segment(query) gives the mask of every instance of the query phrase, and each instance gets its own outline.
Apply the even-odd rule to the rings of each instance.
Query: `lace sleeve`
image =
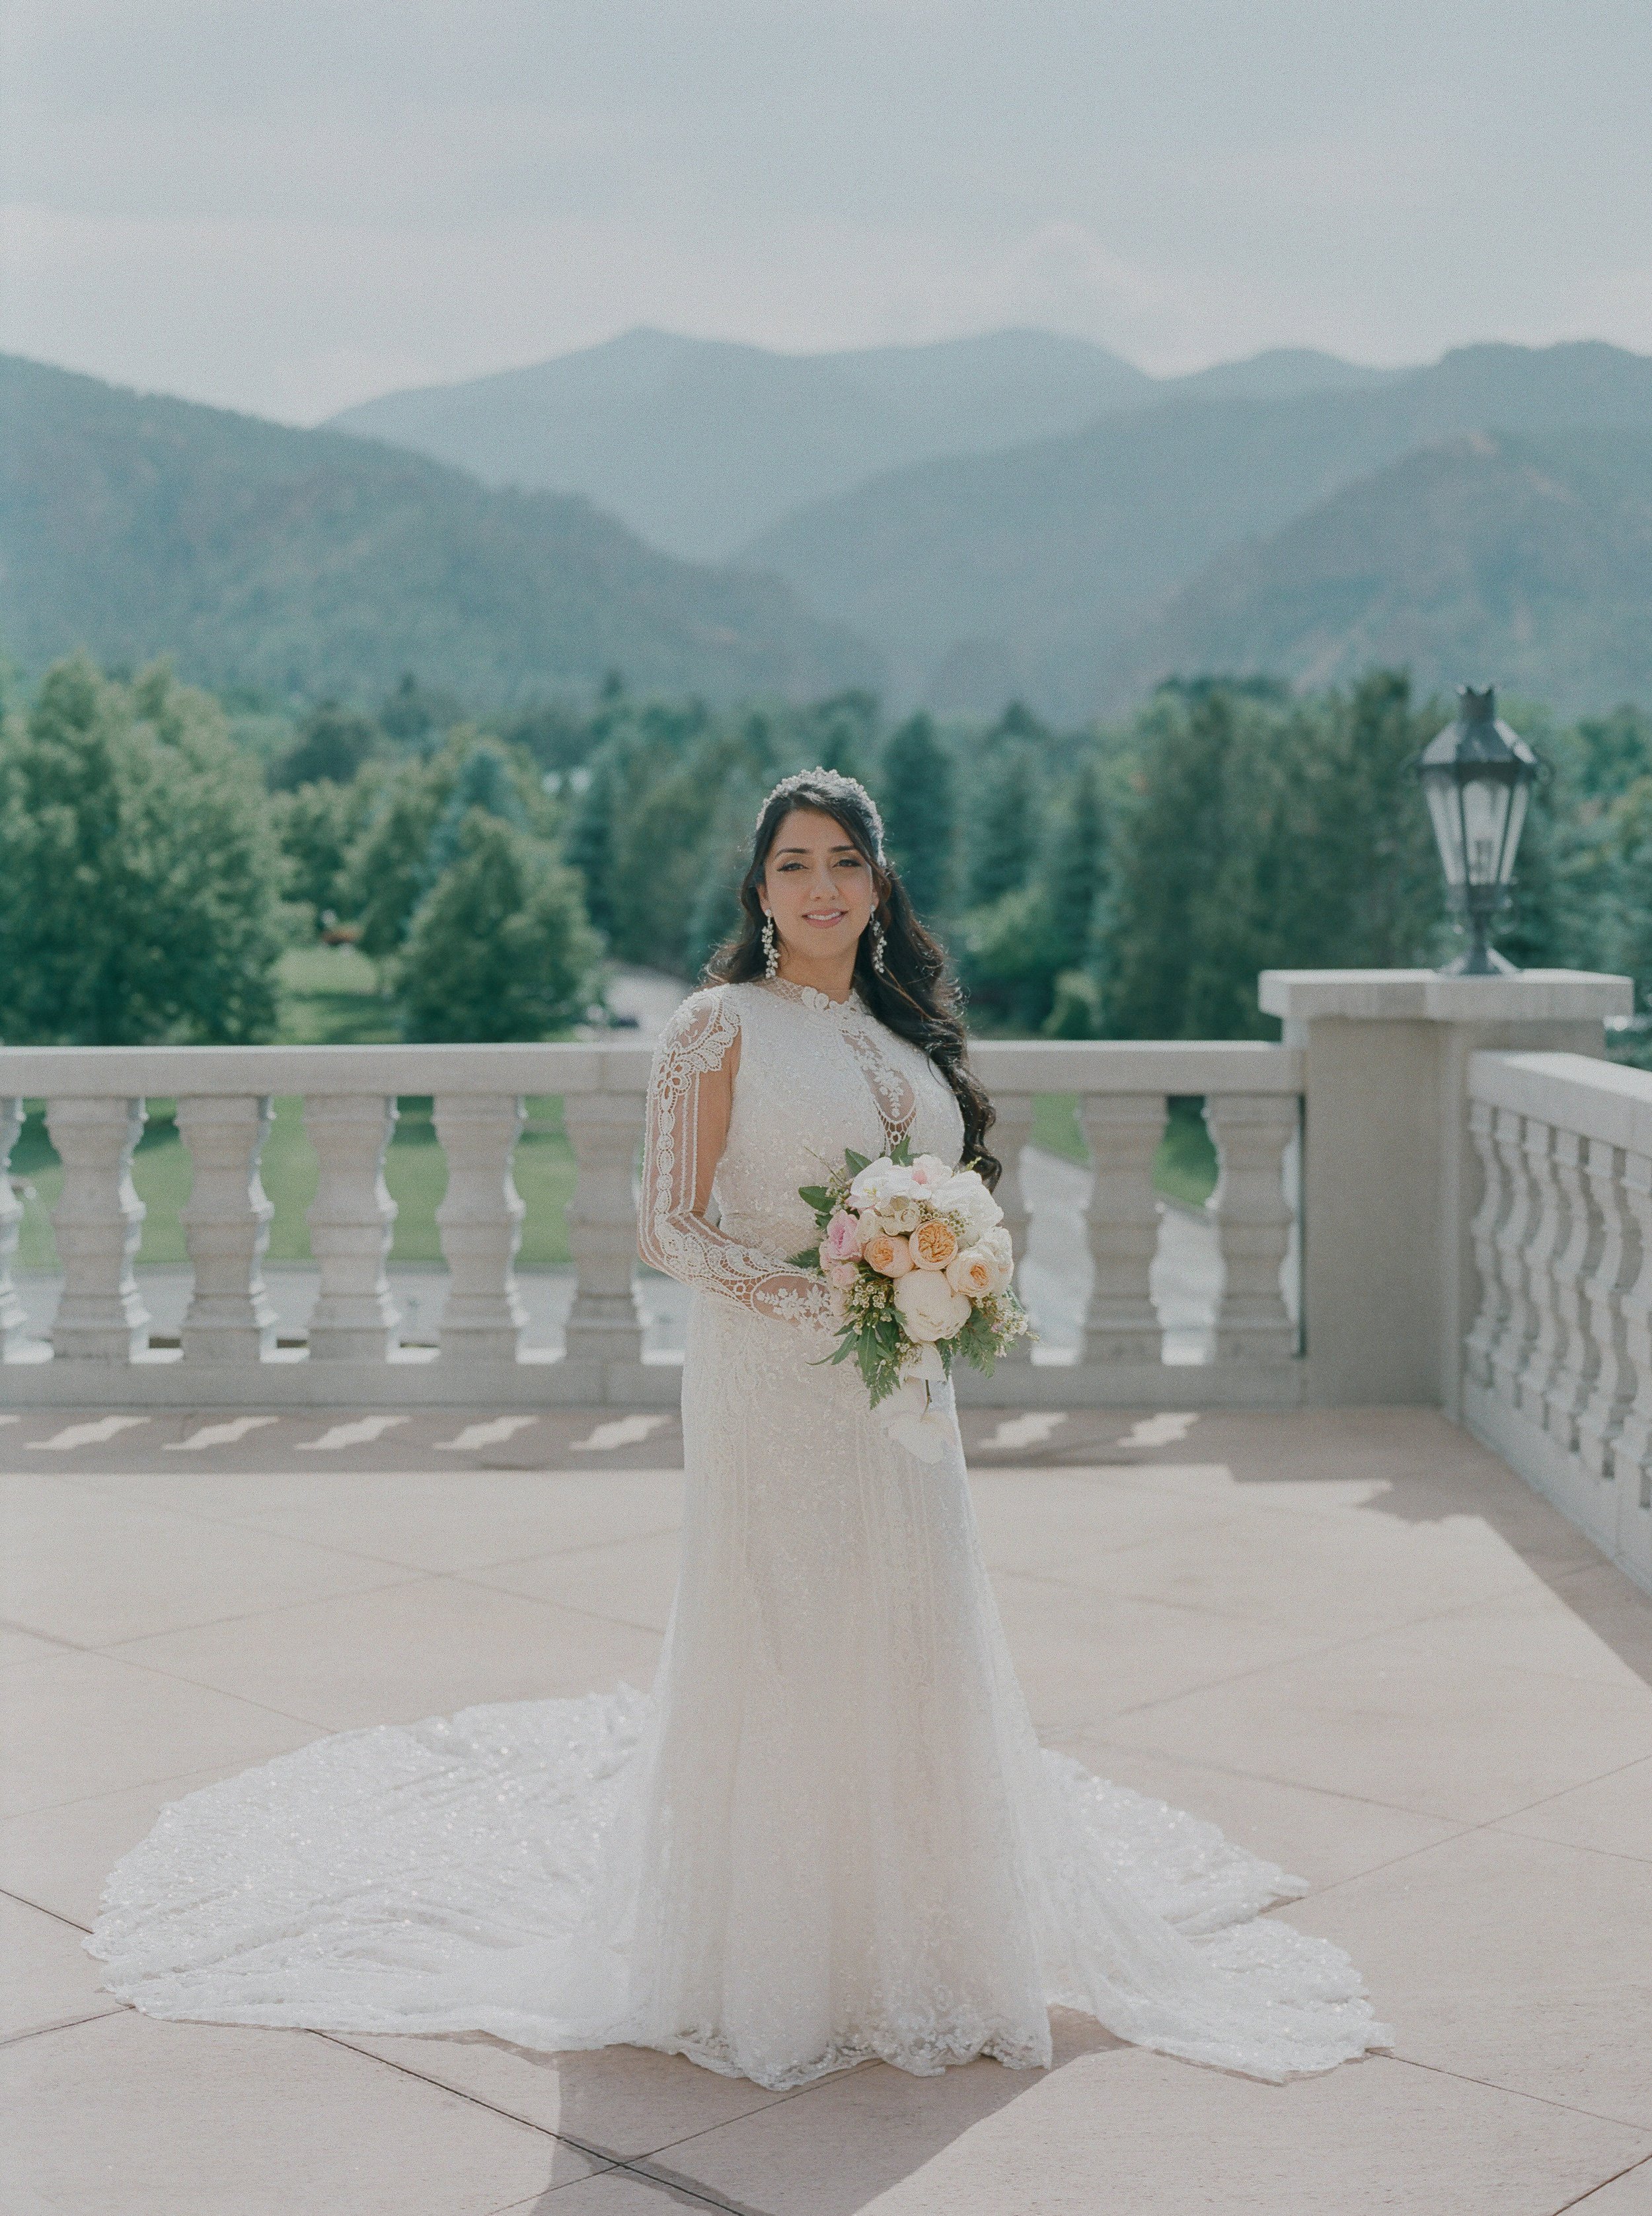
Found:
[[[706,1218],[715,1172],[726,1141],[739,1049],[739,1017],[724,995],[713,990],[692,995],[676,1012],[661,1038],[650,1074],[644,1136],[638,1244],[644,1262],[687,1284],[704,1286],[769,1317],[818,1328],[835,1320],[829,1290],[818,1279],[731,1239]]]

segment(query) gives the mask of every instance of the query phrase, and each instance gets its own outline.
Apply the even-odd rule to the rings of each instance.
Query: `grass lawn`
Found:
[[[1167,1126],[1153,1165],[1153,1184],[1160,1193],[1193,1206],[1202,1207],[1215,1188],[1217,1169],[1215,1148],[1203,1122],[1201,1100],[1178,1097],[1172,1100]],[[1077,1117],[1077,1097],[1070,1094],[1039,1095],[1035,1102],[1032,1143],[1080,1165],[1088,1163],[1088,1152]]]

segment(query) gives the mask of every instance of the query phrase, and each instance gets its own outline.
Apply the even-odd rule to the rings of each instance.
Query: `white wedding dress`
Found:
[[[1271,2079],[1326,2069],[1385,2041],[1345,1954],[1258,1911],[1303,1887],[1191,1817],[1103,1782],[1039,1745],[1010,1662],[981,1555],[949,1394],[940,1396],[950,1439],[939,1463],[923,1462],[872,1417],[854,1365],[816,1366],[833,1343],[820,1285],[785,1264],[813,1228],[798,1193],[852,1148],[873,1155],[905,1131],[915,1148],[957,1160],[962,1130],[955,1099],[923,1056],[851,1000],[757,982],[696,994],[676,1013],[656,1056],[645,1147],[642,1246],[650,1260],[693,1287],[682,1389],[687,1501],[679,1588],[654,1690],[474,1708],[453,1717],[334,1736],[176,1803],[113,1874],[90,1948],[107,1961],[111,1991],[161,2017],[382,2034],[482,2031],[541,2051],[634,2042],[782,2089],[874,2057],[922,2075],[983,2053],[1015,2066],[1050,2063],[1051,2004],[1085,2011],[1126,2041]]]

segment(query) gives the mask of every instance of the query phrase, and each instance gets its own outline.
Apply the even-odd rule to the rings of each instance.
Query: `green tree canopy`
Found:
[[[568,1030],[595,996],[598,945],[587,923],[577,881],[546,843],[477,807],[463,819],[456,857],[416,912],[395,970],[398,1013],[404,1036],[413,1040],[534,1040]]]
[[[0,1036],[13,1043],[125,1043],[256,1040],[275,1026],[280,863],[255,766],[231,745],[219,705],[157,668],[129,685],[109,680],[80,656],[51,669],[25,717],[12,716],[0,730]]]
[[[931,926],[944,920],[950,911],[953,892],[957,832],[953,764],[928,715],[920,713],[899,727],[886,742],[882,766],[881,802],[890,854],[921,917]]]

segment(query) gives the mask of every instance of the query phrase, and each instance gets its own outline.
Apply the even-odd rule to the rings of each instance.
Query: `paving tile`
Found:
[[[1112,1743],[1100,1733],[1046,1739],[1097,1774],[1214,1823],[1234,1842],[1282,1866],[1317,1889],[1375,1868],[1454,1835],[1462,1827],[1453,1821],[1347,1796],[1245,1776],[1216,1766]]]
[[[1335,1515],[1308,1516],[1274,1507],[1253,1505],[1226,1513],[1205,1535],[1187,1527],[1113,1552],[1074,1545],[1066,1567],[1052,1573],[1101,1590],[1327,1638],[1344,1637],[1464,1606],[1480,1598],[1526,1590],[1535,1582],[1533,1573],[1499,1536],[1473,1519],[1441,1526],[1412,1526],[1354,1507]]]
[[[1051,1732],[1088,1730],[1120,1712],[1316,1651],[1323,1641],[1267,1626],[1222,1618],[1014,1573],[998,1573],[992,1579],[1018,1672],[1039,1728]]]
[[[122,2005],[101,1990],[102,1969],[83,1949],[81,1931],[59,1918],[0,1892],[0,2041],[41,2028],[117,2010]]]
[[[1645,1690],[1482,1663],[1447,1676],[1415,1626],[1267,1668],[1109,1720],[1108,1739],[1198,1760],[1217,1754],[1224,1767],[1469,1823],[1494,1819],[1652,1753],[1652,1695]]]
[[[373,1559],[432,1571],[463,1570],[675,1529],[682,1517],[681,1470],[575,1472],[481,1469],[467,1467],[449,1470],[362,1470],[175,1471],[81,1480],[130,1502],[163,1505],[320,1546],[348,1549]]]
[[[556,2189],[553,2198],[495,2212],[495,2216],[538,2216],[542,2209],[547,2216],[714,2216],[715,2207],[696,2194],[673,2188],[663,2180],[653,2183],[629,2170],[612,2169]]]
[[[1501,1819],[1497,1828],[1514,1833],[1652,1861],[1652,1759],[1643,1761]]]
[[[1645,2133],[1378,2057],[1279,2088],[1130,2049],[1083,2059],[1050,2076],[861,2210],[866,2216],[1550,2216],[1652,2148]]]
[[[1294,1924],[1337,1940],[1360,1966],[1381,2016],[1395,2028],[1395,2050],[1404,2058],[1652,2131],[1652,1863],[1486,1829],[1468,1831],[1390,1867],[1348,1881],[1284,1911]]]
[[[366,1593],[268,1612],[238,1622],[144,1639],[116,1650],[123,1659],[339,1729],[383,1722],[409,1721],[483,1702],[552,1697],[608,1689],[623,1679],[644,1688],[651,1683],[659,1643],[656,1635],[462,1580],[431,1578]]]
[[[12,2121],[3,2162],[6,2178],[61,2216],[483,2216],[592,2172],[583,2158],[540,2133],[311,2034],[161,2023],[126,2012],[0,2049],[0,2088]]]
[[[851,2216],[971,2129],[1024,2097],[1044,2076],[983,2060],[925,2078],[877,2063],[823,2082],[786,2102],[661,2150],[649,2166],[767,2216]],[[1059,2065],[1077,2056],[1113,2051],[1119,2044],[1089,2019],[1063,2011],[1054,2020]],[[1002,2201],[998,2216],[1029,2207],[1039,2170],[1024,2169],[1020,2199]]]
[[[96,1918],[107,1876],[121,1857],[146,1836],[163,1807],[193,1791],[247,1768],[245,1760],[12,1816],[0,1822],[0,1889],[88,1929]]]
[[[303,1718],[102,1654],[71,1654],[17,1665],[7,1671],[0,1708],[0,1817],[48,1808],[215,1765],[241,1768],[305,1745],[317,1735],[316,1726]]]
[[[1215,1517],[1205,1502],[1180,1494],[1163,1493],[1111,1471],[1077,1469],[972,1473],[971,1491],[984,1554],[991,1569],[1061,1577],[1085,1564],[1103,1555],[1161,1539],[1195,1543],[1211,1534],[1214,1524],[1244,1513],[1242,1499],[1230,1499],[1224,1516]]]
[[[680,1553],[680,1536],[675,1530],[593,1547],[574,1549],[472,1572],[476,1581],[661,1633],[666,1628],[675,1588]]]
[[[725,2122],[798,2096],[769,2091],[743,2078],[725,2078],[678,2057],[623,2045],[588,2053],[539,2053],[478,2034],[441,2038],[349,2036],[349,2045],[461,2091],[586,2147],[617,2157],[641,2157]]]
[[[0,1601],[10,1619],[39,1633],[83,1646],[101,1646],[331,1594],[358,1592],[410,1573],[360,1556],[159,1508],[135,1506],[77,1485],[11,1479],[4,1494]]]

